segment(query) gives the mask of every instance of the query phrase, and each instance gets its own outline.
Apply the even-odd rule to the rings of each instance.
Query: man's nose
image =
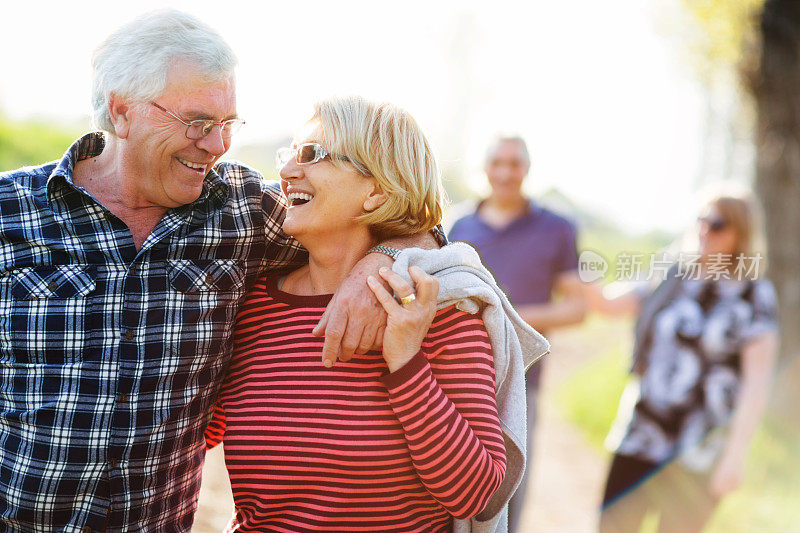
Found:
[[[204,137],[197,141],[197,145],[204,150],[216,156],[220,156],[226,152],[230,144],[230,139],[223,136],[221,125],[215,124],[210,132]]]

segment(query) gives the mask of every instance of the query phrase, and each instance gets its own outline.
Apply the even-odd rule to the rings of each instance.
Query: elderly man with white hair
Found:
[[[229,356],[232,326],[240,303],[260,271],[301,265],[306,259],[304,250],[280,230],[286,206],[277,184],[269,187],[258,173],[238,164],[218,163],[242,121],[237,115],[234,81],[235,56],[220,36],[197,20],[173,10],[148,14],[115,31],[98,49],[94,58],[94,116],[101,131],[79,138],[59,161],[0,174],[0,531],[188,531],[191,527],[205,451],[203,435]],[[322,367],[379,343],[385,317],[364,280],[392,260],[379,252],[363,259],[333,301],[315,333],[326,335]],[[435,246],[432,236],[426,234],[413,236],[407,244]]]

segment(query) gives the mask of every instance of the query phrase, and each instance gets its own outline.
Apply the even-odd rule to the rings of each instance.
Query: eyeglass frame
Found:
[[[327,157],[331,159],[335,159],[341,161],[348,162],[355,165],[351,159],[346,156],[337,154],[332,154],[321,144],[317,142],[306,142],[293,147],[283,147],[278,149],[276,153],[275,164],[279,172],[293,157],[299,166],[314,164]],[[311,161],[302,162],[298,159],[301,149],[305,146],[315,146],[315,158]],[[281,154],[287,154],[285,157]]]
[[[165,108],[154,101],[151,101],[150,104],[174,118],[183,124],[187,126],[185,133],[186,138],[193,140],[200,140],[206,138],[211,132],[214,126],[220,126],[221,135],[225,138],[229,138],[245,124],[244,120],[237,118],[220,121],[216,121],[208,119],[199,119],[187,122],[171,111]],[[205,124],[200,130],[206,132],[200,137],[191,137],[189,134],[189,128],[198,125],[199,122]],[[226,134],[224,128],[226,124],[231,124],[230,132]],[[206,131],[206,126],[209,129]],[[233,130],[235,126],[235,132]]]

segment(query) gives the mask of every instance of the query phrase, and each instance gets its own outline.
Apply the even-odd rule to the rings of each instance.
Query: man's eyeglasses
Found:
[[[185,134],[187,138],[194,140],[199,140],[208,136],[215,126],[219,124],[221,134],[223,138],[228,139],[241,128],[245,122],[240,119],[231,119],[223,121],[217,121],[205,119],[200,119],[187,122],[175,114],[155,102],[150,102],[153,106],[166,113],[188,127]]]
[[[351,162],[351,160],[345,156],[341,155],[331,154],[321,145],[315,142],[310,142],[291,147],[278,148],[275,162],[276,166],[279,171],[294,157],[298,165],[306,165],[315,163],[326,157],[347,162]]]

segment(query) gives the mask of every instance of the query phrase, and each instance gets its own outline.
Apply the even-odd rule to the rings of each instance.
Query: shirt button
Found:
[[[111,468],[116,468],[119,464],[119,460],[115,459],[111,458],[113,459],[109,459],[108,463]]]
[[[129,329],[122,331],[122,338],[127,341],[130,341],[134,339],[134,334],[133,330]]]
[[[49,291],[54,292],[58,287],[58,283],[54,281],[52,281],[48,283],[47,287]]]
[[[214,284],[215,283],[215,279],[213,275],[209,274],[206,274],[205,279],[205,283],[210,286]]]
[[[118,402],[122,404],[127,403],[129,398],[128,394],[127,394],[123,392],[118,395]]]
[[[92,533],[92,528],[89,526],[83,526],[81,529],[81,533]]]

